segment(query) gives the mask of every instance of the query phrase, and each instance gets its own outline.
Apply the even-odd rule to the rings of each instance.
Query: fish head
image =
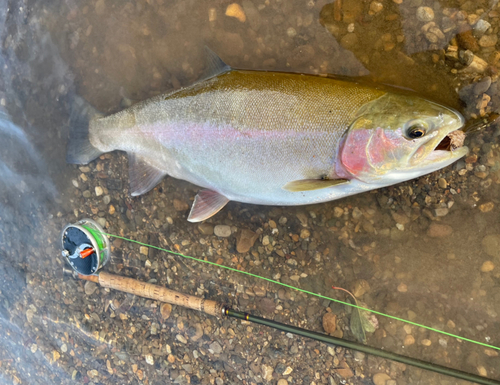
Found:
[[[403,95],[388,93],[366,104],[357,111],[355,118],[346,133],[339,151],[340,163],[343,173],[363,182],[388,185],[415,178],[447,166],[468,153],[468,148],[461,145],[451,144],[449,135],[453,136],[464,124],[464,119],[458,112],[438,104],[413,95]]]

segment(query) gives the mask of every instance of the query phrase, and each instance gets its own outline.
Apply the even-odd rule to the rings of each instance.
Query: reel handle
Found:
[[[213,316],[219,317],[224,315],[223,311],[224,307],[221,303],[212,300],[208,300],[174,291],[161,286],[143,282],[131,278],[119,276],[102,271],[95,275],[87,275],[78,274],[78,278],[99,283],[100,286],[121,291],[143,297],[200,311]]]

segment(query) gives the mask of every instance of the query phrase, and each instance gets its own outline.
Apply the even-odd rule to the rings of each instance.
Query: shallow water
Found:
[[[354,291],[369,308],[499,347],[500,171],[499,128],[493,124],[468,134],[467,143],[473,155],[439,172],[403,184],[325,204],[303,207],[269,207],[232,203],[207,222],[213,225],[231,225],[232,235],[225,239],[210,234],[210,228],[188,223],[185,217],[198,187],[167,177],[155,190],[134,199],[128,193],[128,166],[124,153],[109,153],[84,168],[65,164],[67,134],[87,101],[105,114],[118,111],[134,102],[196,82],[204,66],[203,46],[208,45],[232,67],[365,77],[372,81],[413,89],[428,97],[460,109],[471,120],[500,110],[495,45],[487,46],[499,30],[500,9],[492,2],[405,0],[361,3],[356,1],[242,1],[245,22],[224,15],[229,2],[162,1],[116,2],[102,0],[83,2],[12,2],[0,5],[1,63],[0,93],[0,254],[4,263],[0,266],[1,382],[28,384],[80,383],[276,383],[280,378],[296,384],[369,383],[375,373],[385,372],[399,384],[455,384],[459,381],[341,349],[330,353],[324,345],[232,320],[217,320],[174,306],[169,317],[161,314],[161,304],[96,287],[61,275],[64,262],[60,256],[60,232],[65,225],[87,217],[101,220],[106,231],[251,272],[344,301],[347,295],[329,288],[333,285]],[[146,251],[133,244],[113,239],[113,257],[106,270],[222,301],[239,309],[322,332],[322,317],[330,307],[345,338],[355,339],[349,329],[351,308],[152,250]],[[499,380],[500,376],[497,351],[379,316],[379,329],[368,337],[367,344]],[[237,253],[237,234],[244,228],[260,234],[249,253]],[[416,17],[420,5],[433,8],[435,26]],[[491,24],[490,30],[480,31],[477,19]],[[363,279],[370,287],[363,295],[359,288]]]

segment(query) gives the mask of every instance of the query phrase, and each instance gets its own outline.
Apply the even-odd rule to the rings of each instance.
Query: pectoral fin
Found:
[[[129,160],[129,173],[131,196],[137,196],[146,193],[155,187],[166,174],[164,171],[159,169],[153,165],[145,158],[129,152],[128,156]]]
[[[345,179],[306,179],[302,180],[293,181],[288,183],[282,187],[285,190],[293,192],[310,191],[317,190],[343,184],[349,183],[349,180]]]
[[[207,219],[214,215],[222,209],[229,201],[226,197],[216,192],[209,190],[201,190],[196,196],[189,215],[187,220],[190,222],[199,222]]]

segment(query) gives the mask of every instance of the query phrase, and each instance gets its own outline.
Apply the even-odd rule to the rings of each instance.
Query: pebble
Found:
[[[481,272],[488,272],[492,271],[495,267],[494,263],[493,262],[488,260],[483,263],[481,267]]]
[[[241,22],[245,22],[246,20],[246,16],[243,10],[240,5],[236,3],[233,3],[227,6],[226,10],[225,15],[230,17],[234,17],[235,18]]]
[[[216,236],[226,238],[230,236],[231,234],[231,227],[227,225],[218,225],[214,227],[214,233]]]
[[[372,379],[374,384],[377,385],[386,385],[387,380],[391,380],[391,377],[385,373],[376,373],[378,374],[373,375]]]
[[[174,199],[173,202],[174,209],[177,211],[185,211],[189,209],[189,205],[185,202],[177,199]]]
[[[485,20],[483,19],[481,19],[477,21],[473,28],[475,32],[479,34],[480,35],[486,33],[489,28],[491,27],[491,24]]]
[[[434,13],[433,9],[429,7],[422,6],[417,9],[417,19],[422,22],[428,22],[433,20],[434,18]]]
[[[87,281],[84,286],[85,294],[89,296],[91,295],[97,290],[98,286],[96,283],[89,281]]]
[[[415,338],[411,335],[409,334],[405,336],[403,344],[405,345],[403,346],[409,346],[414,344],[415,342]]]
[[[487,376],[487,371],[485,367],[481,365],[479,365],[478,367],[477,365],[477,370],[479,375],[485,377]]]
[[[334,210],[334,215],[336,218],[340,218],[344,214],[344,210],[343,209],[339,207],[335,207]]]
[[[216,341],[214,342],[212,342],[209,346],[210,350],[215,354],[219,354],[222,353],[222,348],[220,344]]]
[[[450,236],[452,234],[453,230],[451,226],[444,224],[435,223],[431,223],[427,232],[427,235],[434,238],[442,238]]]
[[[96,196],[101,196],[104,192],[102,187],[98,186],[95,187],[95,192]]]
[[[443,189],[445,189],[449,186],[448,185],[447,181],[443,178],[439,178],[438,181],[438,186]]]
[[[140,246],[140,254],[147,256],[148,256],[149,252],[149,248],[145,246]]]
[[[291,374],[293,372],[293,368],[289,366],[288,366],[282,374],[285,376]]]
[[[422,345],[425,346],[430,346],[432,342],[430,341],[432,340],[427,339],[423,339],[421,342]]]
[[[383,4],[380,2],[376,1],[372,1],[370,4],[370,11],[372,14],[376,14],[383,10]]]
[[[272,374],[274,370],[273,369],[271,366],[263,364],[262,367],[262,377],[268,382],[272,380]]]
[[[160,307],[160,312],[163,319],[164,320],[168,319],[170,317],[172,309],[172,305],[167,303],[163,303]]]
[[[185,344],[187,343],[187,339],[182,335],[181,334],[177,334],[176,337],[177,340],[182,343]]]
[[[292,38],[296,36],[297,35],[297,31],[292,27],[291,27],[287,29],[287,33],[288,37]]]
[[[105,226],[106,228],[106,219],[104,217],[100,217],[96,219],[96,221],[100,226],[104,228]]]
[[[305,239],[310,237],[310,235],[311,235],[309,230],[307,229],[302,229],[300,233],[300,238]]]
[[[327,334],[331,334],[335,332],[336,328],[337,315],[333,314],[334,313],[326,312],[323,317],[322,324],[324,329]]]
[[[238,234],[237,237],[237,241],[236,248],[239,253],[245,253],[249,251],[250,249],[255,243],[259,236],[258,234],[250,230],[246,229],[242,229]]]
[[[108,195],[105,195],[103,198],[103,203],[107,205],[110,203],[111,199],[112,198]]]
[[[61,351],[64,353],[66,353],[68,349],[67,344],[62,344],[61,347]]]
[[[447,208],[438,208],[434,210],[434,213],[436,217],[442,217],[447,215],[449,211],[449,209]]]
[[[483,238],[482,243],[483,251],[488,255],[495,258],[500,258],[500,235],[488,235]]]
[[[152,355],[149,354],[145,356],[145,360],[147,364],[152,365],[154,365],[154,359]]]
[[[480,46],[484,48],[489,47],[493,47],[497,44],[498,40],[498,36],[496,34],[493,34],[489,35],[484,35],[480,38],[479,43]]]
[[[407,285],[403,283],[400,283],[397,288],[398,291],[402,293],[404,293],[408,291]]]
[[[492,202],[488,202],[480,205],[479,206],[480,211],[484,213],[492,211],[494,207],[494,203]]]
[[[285,379],[280,379],[279,381],[278,379],[277,385],[288,385],[288,381]]]

